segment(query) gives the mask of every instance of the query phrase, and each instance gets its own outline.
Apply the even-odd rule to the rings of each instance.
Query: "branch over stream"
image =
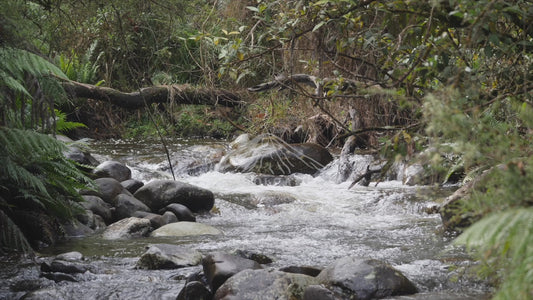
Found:
[[[214,89],[199,87],[194,87],[187,85],[167,85],[146,87],[134,92],[124,92],[111,88],[98,86],[71,81],[60,82],[70,98],[88,98],[107,102],[128,109],[135,109],[143,107],[148,104],[174,102],[180,104],[213,105],[218,105],[230,107],[234,107],[244,103],[238,94],[222,89]]]

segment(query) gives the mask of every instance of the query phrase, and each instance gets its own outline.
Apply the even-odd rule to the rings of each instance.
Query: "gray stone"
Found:
[[[120,182],[126,180],[131,179],[131,170],[125,165],[119,162],[115,161],[105,161],[94,168],[93,172],[96,176],[100,178],[109,177],[113,178]]]
[[[148,235],[151,229],[151,225],[149,219],[143,219],[134,217],[130,217],[119,221],[109,225],[103,233],[103,238],[110,240],[119,239],[123,239],[135,237],[143,237]]]
[[[137,211],[133,213],[134,218],[135,217],[147,219],[150,221],[152,228],[156,229],[161,227],[162,226],[166,225],[164,218],[160,215],[149,212],[143,211]]]
[[[83,258],[84,258],[82,253],[76,251],[72,251],[70,252],[62,253],[58,255],[57,255],[55,259],[59,260],[68,261],[76,261],[83,260]]]
[[[173,213],[177,218],[178,221],[183,221],[196,222],[196,218],[188,207],[184,205],[176,203],[171,203],[162,209],[160,212],[165,211],[169,211]]]
[[[165,244],[154,244],[149,245],[148,250],[142,255],[137,263],[137,268],[154,270],[161,269],[174,269],[198,265],[202,261],[202,256],[200,252],[177,245]]]
[[[335,297],[334,293],[323,286],[321,285],[310,285],[306,287],[304,291],[303,300],[342,300],[339,298]]]
[[[119,220],[125,218],[132,217],[136,211],[142,211],[149,212],[150,210],[144,203],[134,197],[123,194],[119,194],[114,200],[115,204],[114,217],[115,220]]]
[[[185,236],[208,235],[221,235],[222,231],[214,227],[205,224],[193,222],[177,222],[175,223],[167,224],[153,231],[151,234],[152,237],[157,237],[172,236],[176,237]]]
[[[363,259],[352,257],[345,257],[326,267],[317,277],[318,281],[330,290],[334,292],[337,297],[342,298],[354,297],[361,300],[370,299],[377,299],[392,296],[413,294],[417,292],[417,288],[399,271],[382,261],[369,259]]]
[[[238,147],[223,158],[218,166],[219,171],[224,172],[228,171],[239,172],[253,172],[262,174],[279,175],[287,175],[295,173],[314,174],[333,160],[332,156],[327,149],[317,144],[312,143],[294,144],[288,144],[278,138],[271,136],[259,136],[248,142],[240,143]]]
[[[141,181],[134,179],[127,179],[129,180],[122,181],[121,184],[123,187],[131,193],[134,194],[138,189],[144,185],[145,184]]]
[[[124,189],[120,182],[113,178],[100,178],[93,180],[96,184],[97,188],[97,192],[89,192],[89,195],[94,195],[99,197],[105,202],[111,205],[111,206],[115,206],[115,200],[116,196],[122,193]]]
[[[187,282],[176,298],[178,300],[212,300],[213,296],[210,290],[202,283],[198,281],[193,281],[191,282]]]
[[[210,254],[204,257],[202,261],[203,270],[212,291],[216,291],[227,279],[241,271],[248,269],[260,269],[262,268],[260,264],[252,260],[226,253],[216,252],[217,253]]]
[[[302,299],[303,297],[305,288],[310,285],[316,284],[316,279],[312,277],[300,274],[287,273],[271,269],[254,270],[248,269],[240,272],[228,279],[215,293],[214,299],[219,300],[246,299]]]
[[[62,224],[62,227],[64,231],[64,235],[67,237],[81,237],[88,236],[94,234],[94,230],[82,223],[75,219]]]
[[[112,220],[112,214],[109,205],[99,197],[98,196],[88,195],[84,195],[82,196],[85,201],[81,202],[80,204],[85,208],[90,210],[95,214],[101,216],[104,220],[105,222],[110,223]]]
[[[170,211],[167,211],[162,214],[162,215],[165,225],[168,224],[178,222],[178,219],[174,213]]]
[[[145,204],[153,211],[158,211],[164,207],[172,203],[178,203],[186,206],[193,212],[208,211],[212,209],[214,205],[214,196],[212,192],[202,188],[182,182],[170,180],[155,180],[145,185],[135,192],[134,196]]]

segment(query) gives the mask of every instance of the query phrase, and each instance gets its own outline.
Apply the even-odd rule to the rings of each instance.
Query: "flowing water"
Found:
[[[395,299],[486,299],[487,286],[467,274],[472,263],[461,249],[453,246],[449,237],[442,233],[440,215],[426,213],[426,208],[442,197],[452,192],[453,188],[417,187],[405,186],[398,181],[372,183],[367,187],[357,185],[348,190],[351,182],[336,183],[334,174],[336,169],[335,162],[319,176],[299,175],[292,179],[300,183],[295,186],[264,185],[252,174],[221,173],[211,170],[196,176],[189,175],[184,171],[192,166],[208,163],[220,157],[226,148],[226,142],[203,140],[175,140],[168,145],[177,179],[212,191],[215,195],[215,211],[209,214],[198,216],[196,221],[222,229],[224,235],[177,238],[146,238],[118,241],[106,241],[97,236],[74,240],[46,250],[48,255],[75,250],[81,252],[98,271],[85,273],[79,283],[63,282],[49,286],[41,295],[74,299],[174,299],[185,282],[186,276],[198,271],[200,267],[158,271],[135,270],[134,265],[149,243],[167,243],[183,245],[201,252],[247,250],[263,254],[273,259],[272,267],[299,266],[324,266],[343,256],[354,256],[384,260],[396,267],[415,283],[420,290],[421,294]],[[132,177],[147,182],[154,179],[171,178],[165,153],[157,141],[108,141],[92,144],[93,155],[101,161],[112,159],[126,163],[133,171]],[[7,295],[8,285],[13,298],[24,293],[12,294],[22,278],[38,277],[38,268],[31,262],[23,266],[5,263],[0,280],[5,281],[0,296]],[[353,157],[366,167],[368,157]]]

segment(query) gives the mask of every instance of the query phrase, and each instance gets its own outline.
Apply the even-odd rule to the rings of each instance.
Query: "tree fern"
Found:
[[[16,206],[23,199],[28,200],[32,203],[56,216],[67,218],[72,216],[72,208],[68,201],[75,201],[81,199],[76,189],[85,188],[90,179],[78,170],[75,164],[65,158],[63,154],[67,147],[63,143],[45,135],[26,130],[0,128],[0,137],[0,185],[7,189],[11,195],[16,195],[7,204]]]
[[[499,291],[494,295],[494,299],[533,299],[533,207],[527,208],[517,208],[495,213],[487,216],[470,227],[460,236],[456,239],[456,243],[465,245],[486,263],[485,268],[481,270],[485,275],[498,277],[501,282]]]

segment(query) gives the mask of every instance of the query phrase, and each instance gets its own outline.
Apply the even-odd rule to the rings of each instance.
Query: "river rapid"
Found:
[[[51,248],[44,249],[37,259],[24,261],[2,261],[0,299],[16,299],[23,296],[28,288],[21,282],[37,277],[36,284],[44,287],[43,299],[63,298],[68,299],[174,299],[185,283],[185,278],[202,267],[195,267],[173,270],[136,270],[135,264],[147,245],[154,243],[181,244],[206,254],[210,252],[244,250],[263,254],[273,259],[272,267],[301,266],[325,266],[342,257],[355,256],[386,261],[405,274],[420,290],[420,294],[393,298],[398,299],[486,299],[489,291],[484,283],[476,280],[470,269],[473,264],[462,249],[452,244],[452,238],[442,232],[440,215],[426,213],[428,208],[453,191],[455,187],[405,186],[399,181],[373,182],[368,187],[356,185],[349,190],[350,181],[338,183],[335,179],[336,160],[318,176],[296,175],[293,179],[299,184],[294,186],[265,185],[252,174],[222,173],[212,170],[193,176],[185,173],[189,167],[210,162],[224,154],[228,145],[226,141],[200,140],[174,140],[167,143],[177,179],[212,191],[215,196],[215,208],[211,213],[197,216],[197,222],[208,224],[222,230],[224,234],[219,236],[201,236],[181,238],[144,238],[116,241],[102,240],[99,235],[71,240]],[[146,182],[156,179],[172,179],[164,150],[159,142],[154,140],[138,141],[109,140],[91,143],[92,153],[100,161],[113,159],[126,164],[132,169],[132,178]],[[46,283],[39,275],[39,262],[49,256],[70,251],[79,251],[97,271],[84,273],[79,282]],[[368,157],[353,157],[366,167]]]

